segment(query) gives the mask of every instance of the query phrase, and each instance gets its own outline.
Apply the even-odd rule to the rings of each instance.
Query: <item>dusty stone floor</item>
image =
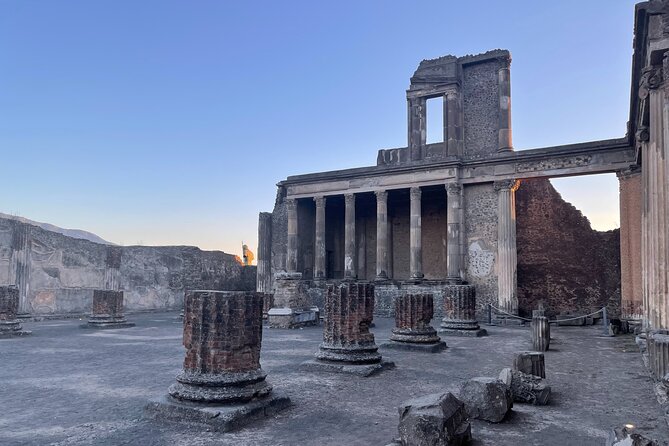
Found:
[[[511,365],[513,353],[529,349],[529,329],[489,327],[489,338],[446,338],[449,348],[440,354],[387,350],[383,356],[396,362],[397,368],[368,379],[336,374],[315,374],[299,371],[297,365],[313,356],[322,335],[320,326],[294,331],[265,329],[261,362],[275,388],[290,395],[295,406],[279,415],[238,432],[221,434],[182,425],[147,421],[141,416],[145,401],[163,394],[179,372],[184,350],[181,344],[181,325],[176,320],[177,312],[129,315],[136,328],[94,332],[78,329],[79,320],[56,320],[24,324],[34,335],[27,338],[0,340],[0,445],[349,445],[384,445],[396,435],[398,418],[396,406],[407,398],[458,387],[461,380],[476,376],[497,376],[501,369]],[[629,422],[663,442],[669,439],[669,431],[653,392],[653,385],[643,365],[633,337],[599,338],[599,328],[561,327],[553,329],[552,349],[546,354],[547,376],[554,390],[551,405],[543,407],[516,405],[509,419],[501,425],[473,422],[474,445],[603,445],[611,427]],[[379,343],[389,337],[392,319],[378,319],[373,330]]]

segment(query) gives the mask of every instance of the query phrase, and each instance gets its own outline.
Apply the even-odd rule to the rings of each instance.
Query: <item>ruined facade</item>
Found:
[[[124,291],[125,308],[132,311],[158,309],[181,308],[185,289],[250,290],[255,288],[256,267],[245,267],[236,262],[233,255],[215,251],[203,251],[195,247],[179,246],[157,247],[135,246],[124,247],[101,244],[70,237],[15,220],[0,218],[0,283],[16,285],[20,292],[19,313],[37,315],[77,313],[90,313],[94,289]]]

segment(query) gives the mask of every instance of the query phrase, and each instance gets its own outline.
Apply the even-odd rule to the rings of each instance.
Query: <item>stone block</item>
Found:
[[[465,408],[463,403],[450,393],[437,393],[413,399],[403,402],[399,408],[399,444],[406,446],[457,446],[467,444],[471,439],[471,428]]]
[[[548,350],[550,343],[550,325],[548,319],[543,316],[537,316],[532,318],[531,328],[532,336],[532,345],[534,350],[543,352]]]
[[[643,436],[637,432],[634,432],[633,428],[623,427],[621,428],[615,428],[610,434],[608,440],[607,438],[606,446],[660,446],[660,444],[656,441]]]
[[[464,402],[468,415],[472,418],[479,419],[494,423],[498,423],[502,421],[513,406],[513,398],[510,388],[504,383],[498,379],[486,377],[479,377],[468,380],[460,386],[459,399]]]
[[[667,373],[669,373],[669,335],[667,330],[656,330],[648,333],[647,336],[647,346],[649,365],[652,375],[659,380],[664,378]]]
[[[533,375],[542,378],[546,378],[544,353],[540,352],[520,352],[515,355],[513,363],[513,369],[523,373]]]
[[[30,331],[23,330],[20,322],[17,318],[17,315],[19,307],[19,289],[15,286],[12,285],[8,286],[0,286],[0,338],[7,338],[31,335]]]
[[[542,378],[514,370],[510,368],[504,368],[498,378],[507,385],[511,390],[514,402],[525,403],[537,405],[546,405],[550,397],[551,389]]]

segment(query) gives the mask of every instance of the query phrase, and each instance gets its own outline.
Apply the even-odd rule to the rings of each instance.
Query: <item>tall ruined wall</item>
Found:
[[[582,314],[594,311],[605,305],[614,317],[620,314],[620,266],[619,230],[600,232],[592,229],[587,218],[573,206],[565,201],[547,179],[523,180],[516,196],[519,312],[523,315],[529,315],[542,301],[549,316],[571,311]]]
[[[153,247],[135,246],[114,248],[120,255],[120,264],[116,256],[109,256],[109,246],[67,236],[13,220],[0,218],[0,283],[12,284],[26,280],[27,300],[26,311],[36,314],[80,313],[90,311],[93,289],[103,288],[110,283],[109,276],[110,260],[117,271],[114,281],[118,281],[118,288],[125,291],[125,305],[127,310],[164,309],[181,307],[185,289],[255,290],[255,267],[243,267],[234,260],[234,256],[218,251],[203,251],[195,247],[181,246]],[[17,267],[17,260],[29,258],[28,268]],[[15,241],[24,239],[27,233],[27,252]]]

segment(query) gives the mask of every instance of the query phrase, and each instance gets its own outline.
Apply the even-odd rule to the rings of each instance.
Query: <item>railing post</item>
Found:
[[[607,336],[609,335],[609,325],[606,306],[605,305],[602,309],[602,315],[603,313],[602,319],[604,335]]]
[[[489,302],[488,304],[488,324],[491,325],[492,325],[492,306]]]

